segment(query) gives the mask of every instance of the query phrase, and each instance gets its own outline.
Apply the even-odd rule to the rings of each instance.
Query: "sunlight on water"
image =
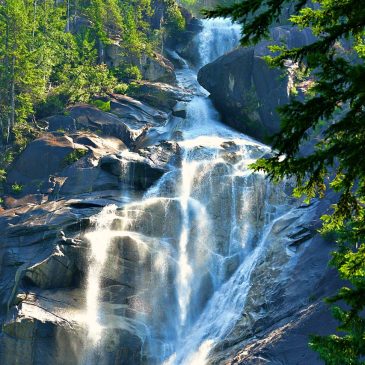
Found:
[[[208,357],[209,353],[213,346],[214,342],[211,340],[207,340],[202,343],[197,351],[190,355],[187,359],[183,361],[180,365],[204,365],[208,359]],[[176,363],[176,354],[173,354],[168,360],[163,363],[163,365],[175,365]]]
[[[199,47],[201,62],[200,66],[203,66],[213,61],[217,58],[230,51],[238,46],[241,32],[241,26],[233,23],[230,19],[217,18],[211,19],[203,20],[204,29],[197,37],[197,43]]]
[[[179,250],[180,252],[178,262],[179,275],[178,276],[178,298],[180,309],[180,320],[182,327],[185,323],[187,314],[187,306],[190,300],[190,296],[191,292],[190,283],[192,275],[192,269],[189,263],[189,260],[187,252],[187,248],[189,237],[189,199],[191,192],[195,171],[197,166],[196,162],[189,162],[184,159],[181,171],[182,177],[180,201],[182,208],[183,219],[179,245]]]
[[[115,216],[115,212],[117,208],[115,205],[111,205],[104,208],[98,215],[94,217],[96,223],[96,227],[95,231],[88,234],[86,236],[90,244],[90,261],[87,279],[86,298],[87,307],[86,312],[86,317],[88,329],[88,338],[95,346],[100,340],[102,332],[102,324],[100,323],[99,302],[100,289],[102,273],[107,257],[109,245],[114,233],[109,229]]]

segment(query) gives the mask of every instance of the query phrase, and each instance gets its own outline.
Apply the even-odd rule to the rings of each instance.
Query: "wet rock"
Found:
[[[184,120],[187,116],[186,105],[186,103],[178,102],[174,107],[172,111],[172,115],[180,118],[184,118]]]
[[[155,145],[141,148],[136,151],[139,155],[151,161],[157,166],[163,169],[169,169],[171,166],[178,167],[181,165],[182,159],[182,151],[178,143],[169,141],[164,141]]]
[[[123,153],[117,156],[113,155],[104,156],[100,161],[100,167],[111,174],[118,177],[122,182],[140,189],[147,189],[157,181],[166,171],[153,163],[153,162],[143,157],[136,153],[129,152],[127,153]]]

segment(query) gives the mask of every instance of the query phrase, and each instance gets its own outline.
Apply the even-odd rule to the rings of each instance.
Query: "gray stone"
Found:
[[[128,154],[122,154],[118,156],[112,155],[104,156],[100,161],[100,168],[119,178],[122,182],[140,189],[147,189],[157,181],[166,171],[145,158],[136,153],[129,152]]]
[[[76,276],[76,266],[71,259],[58,249],[55,253],[43,261],[27,269],[24,278],[30,281],[34,285],[42,289],[47,289],[69,287],[75,282]]]

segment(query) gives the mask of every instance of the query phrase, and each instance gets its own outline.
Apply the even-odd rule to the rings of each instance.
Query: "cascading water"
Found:
[[[162,177],[158,183],[147,191],[141,200],[129,203],[119,208],[106,208],[99,217],[96,231],[89,235],[92,253],[87,291],[87,303],[89,322],[89,336],[94,337],[93,348],[88,353],[88,364],[107,363],[108,354],[95,356],[95,349],[101,333],[105,333],[104,347],[108,349],[115,343],[125,343],[127,355],[131,348],[141,346],[142,358],[130,357],[129,364],[205,365],[208,361],[210,349],[229,334],[242,313],[253,270],[270,243],[276,222],[285,217],[294,214],[282,187],[272,187],[261,174],[252,173],[248,165],[271,150],[267,147],[221,124],[217,113],[203,90],[196,81],[196,72],[186,65],[177,75],[180,85],[194,90],[196,95],[187,106],[187,117],[183,123],[171,122],[165,129],[180,129],[182,137],[177,143],[181,151],[181,161]],[[209,62],[238,45],[240,28],[227,20],[203,20],[204,30],[196,37],[203,64]]]
[[[219,18],[215,19],[203,20],[203,30],[196,38],[196,43],[200,54],[201,66],[203,66],[215,60],[215,59],[232,50],[239,45],[241,27],[237,24],[232,24],[230,19]]]

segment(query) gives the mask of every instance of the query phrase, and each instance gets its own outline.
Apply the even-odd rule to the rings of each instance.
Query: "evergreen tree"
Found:
[[[15,141],[18,151],[24,148],[29,138],[33,137],[37,124],[33,123],[37,117],[41,118],[62,111],[67,104],[80,101],[87,102],[94,96],[112,92],[117,80],[111,73],[118,74],[116,70],[109,70],[105,63],[105,48],[115,43],[121,48],[121,56],[129,73],[140,75],[140,70],[132,63],[144,54],[151,54],[155,45],[148,21],[153,13],[150,0],[0,0],[0,148],[5,144],[12,148]],[[0,168],[5,166],[0,160]],[[175,1],[167,0],[176,6]]]
[[[314,81],[304,101],[293,99],[285,106],[280,109],[281,121],[281,130],[273,139],[274,157],[257,161],[252,168],[265,171],[271,179],[278,180],[287,177],[295,179],[297,187],[294,193],[298,196],[305,194],[309,198],[324,195],[329,187],[337,192],[339,197],[332,214],[324,216],[323,233],[334,232],[337,236],[338,248],[333,256],[332,264],[338,268],[341,277],[349,282],[348,287],[344,287],[333,298],[327,299],[331,303],[343,302],[347,305],[333,306],[333,314],[339,321],[338,333],[323,337],[314,335],[310,341],[310,345],[328,365],[354,365],[365,364],[365,320],[364,316],[365,302],[365,161],[362,157],[365,151],[365,7],[361,0],[318,0],[309,8],[306,0],[287,1],[283,0],[244,0],[225,7],[220,5],[215,10],[203,12],[208,17],[229,17],[243,25],[242,45],[253,44],[268,35],[269,27],[278,20],[287,7],[294,5],[294,14],[290,20],[301,28],[310,27],[317,37],[317,41],[310,45],[298,48],[272,47],[279,54],[268,59],[271,65],[285,68],[285,60],[297,62],[308,70]],[[315,145],[313,152],[303,157],[299,148],[319,130],[322,138]]]

